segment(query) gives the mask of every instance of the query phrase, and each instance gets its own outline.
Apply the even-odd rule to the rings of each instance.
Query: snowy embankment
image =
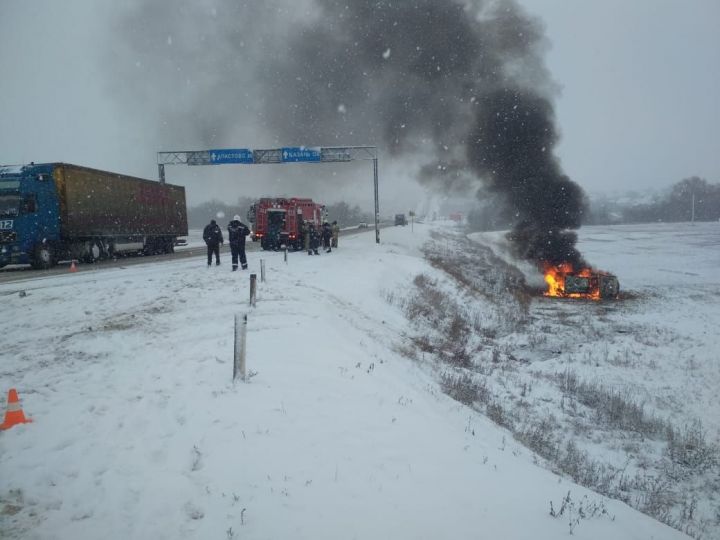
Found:
[[[389,295],[405,293],[418,273],[436,274],[419,250],[428,237],[429,225],[386,229],[378,247],[371,232],[341,239],[340,249],[317,257],[295,252],[285,265],[282,253],[250,254],[250,268],[258,273],[260,256],[267,261],[267,283],[258,283],[257,308],[248,309],[248,273],[231,273],[227,254],[219,267],[205,268],[203,257],[0,284],[6,316],[0,325],[0,391],[18,388],[25,412],[35,421],[0,433],[0,536],[11,538],[170,538],[429,538],[500,538],[550,540],[571,534],[580,539],[674,539],[686,536],[618,502],[606,499],[534,464],[533,454],[481,414],[443,395],[432,369],[397,352],[411,328],[403,312],[387,302]],[[252,376],[248,383],[231,383],[234,314],[248,313],[247,363]],[[549,515],[550,501],[558,512],[568,491],[573,502],[557,520]]]
[[[552,309],[572,312],[560,314],[563,318],[574,317],[582,318],[573,331],[571,326],[562,327],[562,335],[550,333],[540,349],[569,349],[573,344],[575,357],[557,356],[555,365],[572,364],[583,354],[593,360],[576,362],[578,367],[619,389],[628,389],[640,395],[643,401],[661,413],[680,422],[695,418],[701,420],[711,440],[720,441],[720,364],[717,353],[720,348],[718,300],[720,296],[720,223],[708,222],[585,227],[580,230],[580,251],[591,266],[615,274],[620,281],[621,290],[632,297],[625,302],[578,305],[574,302],[540,299],[533,305],[540,314]],[[495,252],[514,264],[507,254],[502,233],[475,233],[470,238],[492,247]],[[533,273],[527,265],[520,265],[530,279]],[[554,317],[546,317],[545,325],[557,322]],[[581,350],[589,346],[596,347],[592,353]],[[535,283],[542,284],[542,279],[536,272]]]

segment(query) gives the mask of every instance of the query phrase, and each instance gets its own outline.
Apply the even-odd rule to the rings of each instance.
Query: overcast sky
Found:
[[[589,193],[666,187],[688,176],[698,175],[712,182],[720,182],[720,4],[717,0],[519,0],[529,13],[543,20],[548,45],[544,61],[560,90],[554,99],[560,140],[556,150],[565,172]],[[173,89],[153,83],[142,72],[114,71],[113,60],[131,49],[119,33],[117,22],[132,3],[95,0],[43,1],[0,1],[0,164],[64,161],[151,178],[157,177],[156,151],[176,149],[175,144],[194,146],[193,136],[156,125],[174,115],[202,115],[203,111],[189,111],[173,106]],[[256,195],[289,189],[286,179],[309,174],[328,181],[339,175],[355,175],[362,180],[342,183],[342,192],[327,193],[327,188],[317,189],[312,195],[332,201],[344,198],[371,207],[371,169],[360,166],[347,169],[277,166],[271,170],[253,166],[242,170],[242,189],[238,189],[237,167],[170,168],[169,180],[186,185],[190,204],[228,194],[229,185],[233,187],[231,198],[241,194]],[[391,208],[398,198],[419,199],[410,166],[384,158],[381,162],[382,195]],[[259,147],[276,143],[248,125],[217,143],[216,147]],[[161,117],[146,112],[142,106],[160,98],[169,104]],[[168,49],[183,40],[181,36],[161,36]],[[204,100],[213,101],[212,89],[205,89]],[[276,144],[295,145],[306,141],[282,141]],[[143,57],[130,59],[140,67]],[[264,35],[264,28],[255,28],[256,35]],[[336,141],[307,142],[335,145]],[[139,96],[134,104],[126,96]],[[206,1],[208,11],[214,2]]]
[[[720,3],[716,0],[522,0],[529,10],[543,18],[552,46],[546,58],[551,73],[563,89],[556,105],[562,138],[558,151],[567,172],[589,191],[642,188],[668,185],[688,176],[697,175],[713,182],[720,182]]]

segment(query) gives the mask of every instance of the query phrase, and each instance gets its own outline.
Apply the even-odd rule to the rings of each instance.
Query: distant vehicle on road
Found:
[[[399,226],[397,225],[403,226],[407,225],[407,220],[405,214],[396,214],[395,217],[395,226]]]
[[[364,228],[368,228],[368,223],[364,222],[362,222],[358,224],[358,228],[360,229]]]

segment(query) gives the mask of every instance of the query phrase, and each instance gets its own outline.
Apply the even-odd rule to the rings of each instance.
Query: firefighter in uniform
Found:
[[[333,249],[338,247],[338,243],[339,231],[340,229],[338,223],[337,225],[337,221],[333,221],[332,226],[332,245]]]
[[[323,247],[327,253],[331,252],[332,248],[331,247],[332,237],[333,235],[331,226],[328,222],[324,222],[322,226],[322,231],[321,229]]]
[[[228,236],[232,258],[232,271],[236,271],[238,267],[238,257],[243,270],[247,269],[247,264],[245,248],[245,241],[250,232],[249,228],[240,221],[240,216],[236,214],[228,226]]]
[[[302,224],[301,233],[303,236],[303,242],[304,250],[309,252],[310,238],[310,233],[309,222],[305,219]]]
[[[318,230],[317,230],[312,222],[308,223],[309,232],[309,236],[308,255],[319,255],[318,249],[320,244],[320,235]]]

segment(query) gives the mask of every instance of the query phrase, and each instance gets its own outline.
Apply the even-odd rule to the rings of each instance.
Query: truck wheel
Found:
[[[155,238],[147,238],[143,247],[142,252],[143,256],[149,256],[154,255],[158,253],[157,243]]]
[[[36,246],[32,262],[32,267],[36,269],[49,269],[55,264],[54,255],[52,247],[46,243]]]
[[[91,242],[88,248],[86,258],[88,263],[93,263],[97,261],[101,258],[103,251],[100,245],[96,242]]]

